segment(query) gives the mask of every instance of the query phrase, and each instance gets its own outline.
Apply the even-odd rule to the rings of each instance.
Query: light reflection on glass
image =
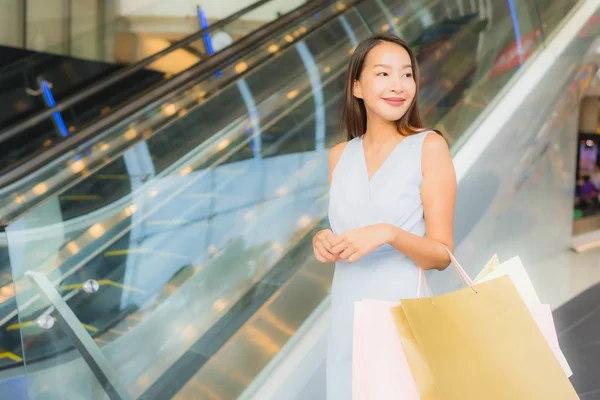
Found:
[[[191,166],[187,166],[180,171],[180,175],[183,176],[190,174],[192,172],[192,168]]]
[[[171,116],[175,114],[177,110],[177,108],[175,104],[169,103],[167,104],[163,104],[161,108],[162,112],[167,116]]]
[[[129,128],[124,134],[124,138],[128,140],[132,140],[137,137],[137,131],[133,128]]]
[[[302,216],[298,221],[298,226],[303,229],[308,227],[309,226],[310,226],[312,220],[310,217],[306,216]]]
[[[235,65],[235,69],[236,73],[240,74],[244,72],[248,69],[248,65],[244,62],[241,62]]]
[[[74,161],[70,166],[71,170],[75,173],[79,173],[80,172],[85,168],[85,164],[83,160],[76,160],[78,161]]]
[[[287,194],[288,192],[288,188],[285,186],[283,186],[279,188],[276,193],[277,193],[278,196],[283,196]]]
[[[69,251],[74,255],[78,253],[80,249],[79,250],[79,246],[75,242],[71,241],[66,246]]]
[[[105,229],[103,225],[99,223],[96,223],[89,228],[89,232],[91,236],[95,238],[99,238],[101,236],[105,233]]]
[[[41,195],[47,192],[48,190],[48,186],[46,185],[47,184],[43,182],[36,185],[32,188],[32,192],[37,195]]]

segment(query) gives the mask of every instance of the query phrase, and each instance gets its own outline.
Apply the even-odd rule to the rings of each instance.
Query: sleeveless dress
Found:
[[[348,142],[333,172],[330,189],[329,210],[329,221],[333,232],[337,235],[353,229],[380,223],[389,223],[414,234],[424,237],[425,227],[420,191],[422,179],[421,162],[422,146],[426,135],[433,132],[428,131],[405,137],[396,147],[369,181],[363,149],[363,137],[355,138]],[[372,253],[351,264],[344,262],[336,263],[331,292],[331,314],[326,365],[327,383],[327,400],[351,400],[352,368],[353,306],[355,301],[367,298],[395,301],[415,297],[418,280],[418,269],[414,262],[390,245],[384,245]]]

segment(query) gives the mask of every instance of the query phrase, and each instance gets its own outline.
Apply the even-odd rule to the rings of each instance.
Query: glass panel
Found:
[[[309,237],[324,222],[327,204],[327,148],[339,140],[339,112],[345,68],[354,45],[391,19],[393,30],[410,32],[410,41],[417,51],[422,72],[421,107],[430,124],[444,128],[456,150],[470,126],[520,67],[520,62],[489,75],[497,66],[497,57],[514,38],[514,19],[508,6],[468,11],[433,1],[420,8],[416,2],[362,1],[360,10],[342,2],[296,25],[270,43],[283,43],[287,35],[311,31],[293,46],[278,48],[273,57],[257,58],[253,67],[239,73],[239,62],[222,69],[222,76],[238,77],[232,85],[217,86],[218,79],[194,82],[144,110],[125,124],[112,128],[60,169],[52,165],[33,177],[29,192],[16,193],[4,209],[14,213],[8,228],[10,262],[15,281],[20,318],[8,314],[4,320],[20,324],[22,339],[5,337],[2,346],[17,354],[22,350],[34,393],[44,388],[57,398],[68,398],[49,382],[57,381],[84,397],[100,389],[96,379],[82,364],[63,323],[44,330],[47,315],[58,317],[24,272],[39,272],[54,284],[82,326],[99,347],[131,397],[184,398],[192,393],[209,398],[234,398],[244,391],[327,295],[333,269],[313,264]],[[21,209],[30,202],[37,204],[20,217]],[[534,14],[525,9],[523,19]],[[74,184],[66,191],[65,180]]]
[[[531,6],[538,14],[542,22],[541,27],[542,33],[551,34],[570,12],[580,1],[575,0],[530,0]]]
[[[441,61],[444,67],[436,68],[436,73],[443,75],[445,90],[449,97],[432,112],[426,108],[425,113],[435,112],[439,116],[429,120],[438,129],[448,134],[450,142],[459,144],[468,138],[469,127],[501,90],[530,58],[541,44],[543,39],[537,20],[537,15],[527,2],[512,2],[506,3],[490,2],[477,19],[473,19],[470,25],[483,33],[477,36],[471,34],[468,39],[453,41],[452,46],[453,51],[445,54]],[[524,28],[527,33],[526,39],[521,33]]]
[[[112,158],[142,138],[150,138],[163,126],[175,134],[161,135],[148,141],[147,148],[165,150],[163,144],[155,145],[156,141],[169,142],[169,146],[178,146],[178,140],[184,136],[194,135],[194,142],[184,141],[187,145],[177,148],[186,153],[190,147],[203,141],[238,117],[245,116],[248,110],[255,107],[254,103],[261,101],[266,95],[262,90],[272,90],[271,86],[265,85],[253,92],[247,87],[249,83],[239,82],[232,86],[231,82],[265,61],[279,57],[299,57],[291,53],[283,55],[284,49],[291,47],[311,29],[318,26],[334,13],[340,13],[336,6],[330,7],[325,6],[324,10],[305,21],[287,28],[258,49],[249,49],[249,53],[223,67],[218,74],[198,82],[191,81],[182,88],[162,98],[74,151],[66,152],[58,159],[36,173],[36,183],[26,181],[10,188],[11,195],[0,197],[0,203],[6,206],[1,214],[7,220],[26,203],[38,201],[50,195],[59,187],[64,188],[68,183],[64,180],[80,179],[71,172],[76,171],[85,174],[107,164],[106,157]],[[52,129],[52,121],[45,122],[29,129],[26,133],[38,140],[36,144],[30,139],[23,144],[24,135],[0,144],[7,154],[15,156],[5,158],[13,168],[20,158],[40,153],[40,142],[53,146],[65,139]],[[131,76],[129,90],[133,93],[145,85],[151,84],[161,77],[152,73]],[[112,92],[111,105],[115,105],[127,95],[120,83],[118,93]],[[170,148],[167,155],[176,159],[182,155]],[[260,79],[276,80],[279,74],[270,73]],[[146,170],[146,174],[162,166],[160,162]],[[63,112],[65,121],[69,127],[68,115],[77,113]],[[208,102],[211,97],[218,95],[223,100]],[[86,115],[86,118],[105,119],[105,116]],[[190,122],[195,126],[193,130],[185,129]],[[124,175],[122,171],[104,175]],[[293,63],[292,68],[301,68],[301,64]],[[181,123],[177,120],[183,115],[187,116]],[[43,186],[37,186],[43,180]],[[133,77],[138,79],[134,84]],[[225,113],[224,104],[228,107]],[[104,113],[103,109],[97,113]]]
[[[110,86],[90,98],[64,111],[59,115],[53,115],[53,120],[46,120],[41,122],[15,137],[0,144],[4,154],[8,154],[0,165],[0,169],[11,169],[33,156],[38,155],[50,148],[64,141],[66,137],[76,135],[80,127],[86,127],[89,123],[105,119],[107,114],[119,107],[117,106],[150,86],[155,87],[171,77],[172,71],[161,70],[160,64],[164,56],[149,66],[149,70],[142,70],[122,80],[118,84]],[[272,42],[264,45],[239,60],[234,60],[235,64],[227,66],[215,76],[203,82],[201,86],[196,87],[196,92],[203,97],[208,96],[231,82],[235,77],[249,69],[266,58],[273,57],[282,49],[293,44],[300,36],[305,34],[307,27],[298,26],[296,30],[285,33]],[[52,71],[44,71],[43,79],[58,81],[52,89],[58,101],[72,93],[60,86],[60,74],[64,74],[64,66],[59,65],[54,69],[55,73],[52,77]],[[99,65],[94,76],[106,75],[114,70],[113,66]],[[92,78],[89,73],[90,64],[83,65],[88,81]],[[317,16],[307,26],[315,26],[322,18]],[[173,104],[165,104],[165,113],[173,109]],[[268,1],[252,12],[269,6]],[[64,122],[63,129],[58,123],[59,116]],[[36,87],[41,83],[33,82],[30,86]],[[34,81],[40,77],[32,76],[29,80]],[[178,62],[178,68],[185,64]],[[73,82],[67,82],[70,89]],[[196,62],[202,60],[196,56]],[[79,85],[84,83],[80,78]],[[196,41],[203,42],[204,38]],[[73,64],[72,60],[67,63]],[[10,123],[15,121],[4,121]]]
[[[24,10],[22,2],[11,0],[0,0],[0,9],[3,11],[0,14],[0,45],[7,46],[23,46],[24,44],[23,39],[23,24]],[[12,62],[12,60],[3,58],[3,64],[7,64]]]
[[[26,10],[27,49],[42,51],[52,48],[52,53],[63,54],[68,54],[68,41],[69,29],[68,25],[69,11],[69,5],[67,1],[63,0],[30,0],[26,2],[27,12]]]
[[[89,60],[102,60],[104,53],[102,48],[103,44],[104,25],[104,15],[102,15],[105,10],[100,0],[95,0],[75,1],[71,0],[70,36],[76,40],[72,39],[69,51],[69,55],[79,58],[83,58]],[[92,32],[90,32],[90,27],[93,27]]]
[[[40,44],[32,49],[43,50],[42,54],[24,51],[18,62],[6,67],[3,76],[5,88],[2,93],[3,100],[15,107],[0,115],[0,123],[4,126],[15,126],[53,104],[45,95],[50,92],[55,102],[60,102],[114,73],[128,63],[139,61],[169,47],[173,42],[164,38],[140,36],[136,32],[123,33],[123,27],[128,25],[127,17],[118,18],[105,25],[102,21],[107,13],[108,4],[92,1],[80,2],[58,1],[64,6],[53,11],[65,11],[60,20],[51,18],[36,29],[43,29],[47,25],[57,32],[56,23],[63,23],[59,30],[69,32],[69,39],[48,46]],[[247,6],[239,17],[180,48],[169,51],[142,70],[131,75],[68,108],[33,126],[25,124],[26,130],[13,138],[0,142],[0,151],[7,156],[0,161],[0,171],[11,170],[32,157],[40,154],[76,134],[91,123],[99,121],[120,105],[139,95],[149,87],[156,87],[173,76],[197,65],[208,58],[212,53],[225,48],[240,38],[274,20],[278,14],[289,11],[298,4],[294,2],[284,4],[273,0],[263,0],[255,5]],[[250,68],[258,61],[273,54],[289,44],[280,37],[277,43],[270,43],[237,63],[239,71]],[[217,74],[202,91],[212,91],[228,82],[239,73],[230,68],[228,73]],[[154,2],[135,12],[140,15],[159,15],[164,9],[164,3]],[[131,42],[139,44],[132,48],[127,45],[126,35],[139,37]],[[210,51],[206,48],[206,39],[210,35],[212,44]],[[108,44],[111,40],[117,45],[113,50]],[[291,37],[293,41],[302,32],[298,31]],[[35,12],[44,14],[41,5]],[[44,82],[48,85],[47,91],[43,92]],[[30,8],[38,3],[28,3]]]

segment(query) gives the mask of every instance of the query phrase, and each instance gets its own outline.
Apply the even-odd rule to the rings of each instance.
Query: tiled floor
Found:
[[[550,304],[554,310],[555,309],[577,296],[589,288],[600,282],[600,248],[596,248],[582,253],[576,253],[570,250],[566,250],[533,265],[526,265],[529,274],[542,302]]]
[[[571,381],[582,400],[600,399],[600,284],[596,284],[555,310],[554,315],[559,341],[561,348],[571,367],[573,374]]]
[[[528,268],[530,276],[542,301],[550,303],[554,310],[554,317],[560,344],[573,372],[571,380],[579,395],[581,400],[600,400],[600,249],[595,249],[582,253],[577,253],[566,251]]]

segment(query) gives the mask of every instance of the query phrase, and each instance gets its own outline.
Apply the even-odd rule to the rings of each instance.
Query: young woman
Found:
[[[345,89],[344,121],[347,141],[331,148],[329,159],[330,189],[329,219],[332,230],[320,230],[313,239],[314,255],[320,262],[336,262],[331,295],[332,312],[327,359],[327,400],[351,400],[352,368],[353,303],[364,298],[372,298],[393,301],[416,296],[419,268],[444,270],[450,263],[446,248],[453,250],[453,235],[452,231],[456,188],[456,178],[448,145],[439,133],[424,128],[418,108],[419,73],[415,56],[405,42],[392,35],[383,34],[370,37],[359,44],[350,60]]]

